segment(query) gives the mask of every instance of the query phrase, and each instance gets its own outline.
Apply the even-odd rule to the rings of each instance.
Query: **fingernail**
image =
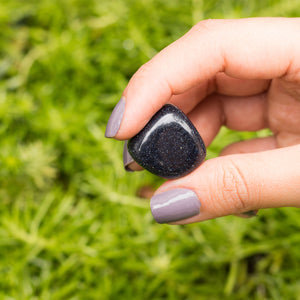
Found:
[[[249,218],[256,217],[257,215],[258,210],[249,210],[251,211],[243,212],[243,213],[236,215],[243,218]]]
[[[126,98],[122,97],[115,107],[108,121],[105,133],[105,137],[110,138],[114,137],[117,133],[120,127],[120,126],[125,109],[125,99]]]
[[[182,188],[178,188],[153,196],[150,202],[151,211],[154,218],[158,223],[166,223],[173,222],[185,219],[199,214],[201,204],[196,194],[191,190]]]
[[[123,162],[125,170],[129,172],[133,172],[135,170],[130,169],[129,165],[134,162],[134,160],[131,156],[128,151],[127,146],[128,141],[126,140],[124,144],[123,153]]]

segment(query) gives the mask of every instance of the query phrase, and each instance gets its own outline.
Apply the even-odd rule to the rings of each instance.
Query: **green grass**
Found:
[[[144,185],[156,187],[163,181],[147,172],[130,174],[124,172],[122,164],[122,143],[104,138],[105,126],[111,111],[133,73],[156,53],[186,32],[196,22],[205,18],[234,18],[260,16],[297,16],[300,12],[300,1],[274,0],[263,1],[145,0],[39,0],[0,0],[0,226],[0,299],[166,299],[171,300],[188,299],[300,299],[300,211],[295,209],[278,209],[261,211],[258,218],[244,220],[232,216],[186,226],[157,225],[153,220],[148,201],[137,197],[137,190]],[[230,142],[267,134],[263,131],[258,133],[237,133],[224,129],[208,151],[208,158],[216,156],[222,147]]]

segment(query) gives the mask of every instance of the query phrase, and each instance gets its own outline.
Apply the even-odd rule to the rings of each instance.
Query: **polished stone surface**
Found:
[[[186,175],[198,167],[205,158],[206,154],[206,149],[202,139],[194,126],[184,113],[172,104],[167,104],[159,110],[139,133],[128,141],[128,150],[133,159],[140,165],[152,173],[165,178],[178,178]]]

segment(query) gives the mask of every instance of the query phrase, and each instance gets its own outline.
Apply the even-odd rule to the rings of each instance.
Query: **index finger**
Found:
[[[157,111],[175,95],[180,94],[200,84],[205,88],[218,72],[223,72],[232,77],[244,79],[270,79],[296,73],[299,65],[299,52],[300,48],[298,36],[300,21],[298,19],[274,18],[255,18],[251,19],[227,20],[209,20],[200,22],[181,38],[167,47],[139,69],[133,76],[125,90],[123,95],[125,99],[125,109],[120,126],[115,136],[118,139],[129,139],[142,129],[153,115]]]

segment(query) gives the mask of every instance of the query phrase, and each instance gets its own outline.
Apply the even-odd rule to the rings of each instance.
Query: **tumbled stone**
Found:
[[[128,141],[128,151],[135,161],[144,168],[152,173],[162,177],[172,179],[184,176],[191,172],[200,165],[205,158],[206,154],[206,149],[203,141],[195,127],[184,113],[172,104],[167,104],[159,110],[139,133]]]

